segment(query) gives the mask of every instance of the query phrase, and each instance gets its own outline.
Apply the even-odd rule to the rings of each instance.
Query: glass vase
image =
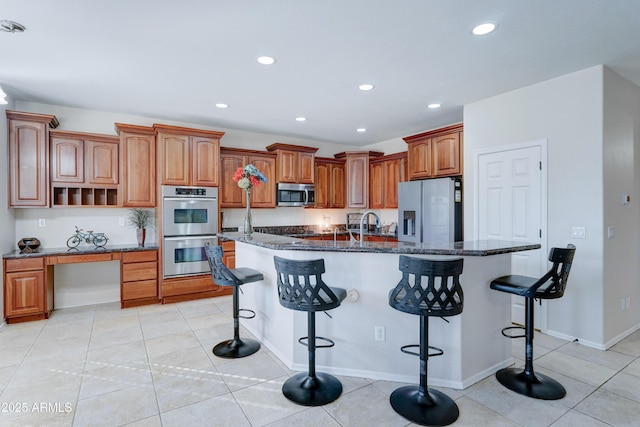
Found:
[[[251,236],[253,232],[251,213],[250,206],[250,188],[246,188],[246,209],[244,223],[244,236],[247,237]]]

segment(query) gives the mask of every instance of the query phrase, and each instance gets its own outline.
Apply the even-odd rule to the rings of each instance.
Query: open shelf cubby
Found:
[[[55,207],[72,207],[76,206],[81,207],[97,206],[102,207],[118,207],[118,192],[117,188],[72,187],[68,187],[52,186],[52,205]]]

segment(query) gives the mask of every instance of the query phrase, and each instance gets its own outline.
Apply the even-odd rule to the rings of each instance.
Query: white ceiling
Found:
[[[2,0],[0,20],[14,20],[28,28],[23,34],[0,32],[0,85],[13,99],[146,116],[223,128],[238,129],[355,145],[367,145],[462,121],[462,105],[602,63],[640,86],[640,1],[634,0],[204,0]],[[485,20],[499,24],[496,32],[480,38],[470,35],[471,28]],[[261,55],[272,55],[278,60],[274,66],[259,65],[255,58]],[[363,82],[375,84],[375,90],[363,92],[356,87]],[[436,101],[444,106],[438,110],[427,110],[426,105]],[[224,111],[213,106],[220,101],[231,105]],[[295,122],[297,115],[309,118],[307,122]],[[365,133],[356,133],[358,126],[367,128]]]

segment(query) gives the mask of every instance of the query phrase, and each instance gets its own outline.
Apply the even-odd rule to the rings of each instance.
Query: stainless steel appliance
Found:
[[[202,187],[162,186],[162,210],[163,250],[163,278],[195,275],[209,273],[210,270],[204,248],[205,243],[217,244],[218,218],[218,188]]]
[[[315,202],[315,188],[313,184],[300,184],[278,183],[276,196],[277,206],[313,206]]]
[[[398,240],[403,242],[426,243],[442,243],[463,240],[462,215],[462,181],[460,177],[440,178],[398,183]]]
[[[217,245],[217,236],[179,236],[177,237],[165,237],[163,240],[163,277],[165,278],[205,274],[210,272],[210,269],[204,247],[206,242],[212,245]]]

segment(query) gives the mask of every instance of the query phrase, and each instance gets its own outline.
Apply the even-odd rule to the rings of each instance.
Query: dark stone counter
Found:
[[[254,233],[249,237],[245,237],[243,233],[235,232],[223,232],[218,237],[276,250],[322,251],[337,252],[357,252],[409,254],[443,255],[466,256],[488,256],[537,249],[542,246],[538,243],[532,243],[496,240],[465,241],[442,244],[420,244],[401,242],[360,242],[324,240],[307,240],[300,238],[262,233]]]
[[[75,255],[94,254],[120,252],[143,251],[157,250],[160,248],[156,245],[147,245],[143,247],[139,247],[133,243],[128,245],[106,245],[103,247],[97,247],[93,245],[81,245],[76,248],[39,248],[34,252],[21,252],[17,249],[9,253],[3,254],[3,259],[12,259],[32,257],[54,256],[67,255]]]

